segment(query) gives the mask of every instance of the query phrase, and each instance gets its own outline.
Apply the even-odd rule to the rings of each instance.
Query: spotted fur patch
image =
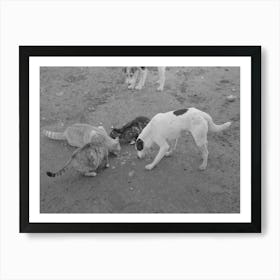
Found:
[[[184,114],[189,110],[187,109],[180,109],[172,112],[174,113],[173,114],[177,116],[179,116]]]

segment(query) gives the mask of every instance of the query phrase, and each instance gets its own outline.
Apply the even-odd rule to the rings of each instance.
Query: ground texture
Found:
[[[97,177],[91,178],[81,176],[77,172],[70,170],[60,177],[48,178],[45,172],[49,170],[55,171],[62,167],[75,149],[63,141],[48,140],[41,132],[40,139],[40,211],[44,213],[236,213],[240,211],[240,77],[239,68],[225,67],[168,68],[166,74],[166,84],[163,92],[156,92],[157,70],[150,70],[145,87],[140,91],[127,90],[121,68],[106,67],[84,68],[45,67],[41,68],[40,83],[40,119],[41,130],[45,128],[55,131],[62,131],[72,123],[89,123],[93,125],[103,125],[109,133],[111,126],[120,126],[138,116],[142,115],[152,118],[156,113],[184,108],[195,107],[209,113],[217,124],[232,120],[232,126],[227,130],[220,133],[208,133],[209,159],[206,171],[199,171],[198,167],[201,162],[201,157],[190,134],[183,134],[178,142],[177,149],[171,157],[163,159],[153,171],[145,171],[144,166],[151,161],[157,152],[156,148],[146,159],[138,160],[133,146],[123,146],[119,157],[110,158],[110,168],[100,171]],[[231,102],[226,99],[230,95],[234,95],[238,98]]]

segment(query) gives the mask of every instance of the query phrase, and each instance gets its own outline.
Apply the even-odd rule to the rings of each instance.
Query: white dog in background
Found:
[[[140,90],[144,87],[148,73],[148,68],[146,67],[126,67],[124,70],[126,75],[126,79],[125,81],[128,86],[129,89],[133,89]],[[164,87],[165,81],[165,68],[167,67],[157,67],[159,76],[159,80],[156,82],[160,84],[159,85],[157,89],[158,91],[162,91]]]
[[[149,149],[153,144],[157,144],[160,148],[158,153],[151,164],[146,165],[145,168],[149,170],[153,169],[160,161],[165,156],[169,156],[175,150],[178,138],[182,131],[189,131],[192,135],[197,146],[202,154],[203,161],[199,168],[201,170],[206,169],[208,160],[207,137],[208,129],[214,132],[218,132],[227,128],[231,125],[231,121],[217,126],[213,121],[210,115],[195,108],[190,108],[188,109],[184,109],[156,114],[151,120],[138,137],[135,145],[136,145],[137,154],[138,158],[143,158]],[[173,146],[169,144],[173,142]]]

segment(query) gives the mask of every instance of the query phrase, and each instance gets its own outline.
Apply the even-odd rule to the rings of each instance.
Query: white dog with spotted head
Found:
[[[144,167],[149,170],[153,169],[160,161],[165,156],[169,156],[175,150],[178,138],[182,131],[189,131],[192,135],[196,144],[201,152],[203,161],[199,168],[201,170],[206,169],[208,157],[207,138],[208,129],[214,132],[218,132],[227,128],[231,125],[231,121],[217,126],[213,121],[210,115],[195,108],[191,108],[187,109],[183,109],[164,113],[160,113],[154,116],[138,137],[135,145],[136,145],[137,154],[138,158],[143,158],[153,144],[157,144],[160,148],[158,153],[152,162]]]

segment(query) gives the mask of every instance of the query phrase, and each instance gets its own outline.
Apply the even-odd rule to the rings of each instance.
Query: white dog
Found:
[[[129,89],[133,89],[140,90],[144,87],[148,72],[148,68],[146,67],[126,67],[124,70],[126,75],[126,79],[125,81],[128,86]],[[160,84],[159,85],[157,89],[158,91],[162,91],[164,87],[165,81],[165,67],[157,67],[159,76],[159,80],[156,82]]]
[[[232,122],[227,122],[217,126],[213,121],[210,115],[195,108],[190,108],[188,109],[183,109],[164,113],[160,113],[154,116],[138,137],[135,145],[136,145],[137,154],[138,158],[143,158],[149,149],[153,144],[157,144],[160,148],[158,153],[151,164],[145,166],[146,170],[150,170],[156,166],[164,156],[169,156],[175,150],[178,138],[182,131],[189,131],[192,135],[196,144],[201,152],[203,161],[199,168],[201,170],[206,169],[208,157],[207,140],[207,134],[208,130],[216,132],[222,131],[230,126]],[[173,142],[173,146],[169,144]]]

